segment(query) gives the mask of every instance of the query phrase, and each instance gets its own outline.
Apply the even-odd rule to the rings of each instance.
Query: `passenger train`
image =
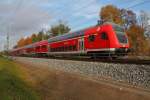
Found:
[[[13,56],[83,56],[100,57],[107,56],[105,57],[123,56],[127,54],[130,50],[130,47],[127,35],[122,27],[116,24],[108,22],[105,22],[105,23],[87,28],[79,31],[68,33],[54,37],[50,38],[47,40],[45,40],[38,42],[22,47],[11,50],[10,53]]]

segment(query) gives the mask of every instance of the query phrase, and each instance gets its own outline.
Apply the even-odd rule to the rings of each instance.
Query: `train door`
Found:
[[[80,38],[78,42],[78,50],[82,52],[84,51],[84,38]]]
[[[51,52],[51,47],[52,46],[48,45],[47,44],[48,52]]]

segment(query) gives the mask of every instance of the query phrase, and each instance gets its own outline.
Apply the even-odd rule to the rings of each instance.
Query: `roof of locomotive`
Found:
[[[33,47],[41,45],[48,44],[48,41],[47,40],[43,40],[38,42],[37,42],[27,45],[26,45],[22,47],[16,48],[12,50],[10,50],[10,52],[17,51],[23,49],[33,48]]]
[[[32,48],[33,46],[33,44],[31,44],[21,47],[13,49],[12,51],[15,51],[28,48]]]
[[[36,46],[44,45],[48,44],[48,41],[47,40],[44,40],[37,42],[33,45]]]
[[[49,38],[48,41],[50,43],[58,41],[60,41],[72,38],[82,36],[84,35],[84,31],[82,29],[81,31],[69,33],[63,34],[65,35],[60,35],[55,37]]]

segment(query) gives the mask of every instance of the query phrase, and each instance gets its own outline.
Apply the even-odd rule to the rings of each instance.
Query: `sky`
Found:
[[[36,33],[43,29],[47,29],[51,27],[52,25],[56,25],[60,20],[62,20],[68,25],[71,27],[72,31],[78,30],[87,27],[91,26],[96,24],[98,19],[99,19],[99,14],[101,7],[106,6],[104,5],[112,4],[118,7],[119,8],[127,8],[132,10],[138,14],[142,10],[146,12],[150,15],[150,10],[149,4],[150,6],[150,0],[0,0],[0,51],[4,49],[4,45],[6,44],[6,34],[8,33],[10,37],[9,42],[10,40],[10,48],[12,48],[21,37],[25,37],[29,36],[33,33]],[[147,2],[142,4],[141,5],[142,2]],[[133,6],[136,5],[138,6]]]

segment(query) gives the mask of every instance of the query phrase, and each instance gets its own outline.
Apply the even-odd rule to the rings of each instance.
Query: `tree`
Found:
[[[17,42],[17,46],[15,47],[22,47],[26,45],[28,45],[32,43],[32,38],[30,37],[26,37],[28,38],[22,38]]]
[[[44,40],[43,36],[44,38],[44,32],[42,31],[40,31],[37,36],[37,41],[38,41]]]
[[[121,13],[121,17],[123,21],[123,27],[124,25],[125,29],[128,29],[131,25],[135,25],[137,21],[136,20],[136,15],[133,11],[124,9],[122,9],[120,11]]]
[[[139,22],[140,26],[144,29],[146,29],[148,27],[149,23],[150,22],[148,22],[150,18],[149,18],[148,14],[144,11],[140,11]]]
[[[37,41],[37,36],[34,32],[31,37],[32,41],[32,43],[38,42]]]
[[[49,38],[49,34],[47,33],[45,34],[44,35],[44,40],[50,39]]]
[[[141,11],[140,14],[138,21],[139,21],[139,25],[144,29],[144,33],[146,33],[144,35],[148,37],[150,37],[150,23],[149,25],[150,18],[148,14],[144,11]]]
[[[25,45],[33,44],[32,43],[32,38],[31,37],[27,37],[25,40]]]
[[[21,47],[25,45],[25,42],[24,44],[25,39],[23,38],[21,38],[17,43],[17,47]]]
[[[144,29],[138,25],[131,25],[128,30],[127,33],[128,33],[129,41],[131,45],[134,50],[135,54],[143,54],[143,53],[148,55],[150,49],[148,45],[148,41],[145,39],[144,34]]]
[[[106,5],[108,6],[102,7],[102,8],[99,15],[100,15],[100,19],[105,22],[105,21],[109,21],[113,22],[117,24],[123,24],[123,21],[121,17],[121,13],[119,9],[116,7],[112,5]]]
[[[67,33],[72,29],[68,27],[70,26],[68,26],[64,23],[60,22],[59,23],[59,24],[55,26],[52,26],[50,30],[49,29],[49,33],[52,33],[54,37],[55,36],[62,34]]]

